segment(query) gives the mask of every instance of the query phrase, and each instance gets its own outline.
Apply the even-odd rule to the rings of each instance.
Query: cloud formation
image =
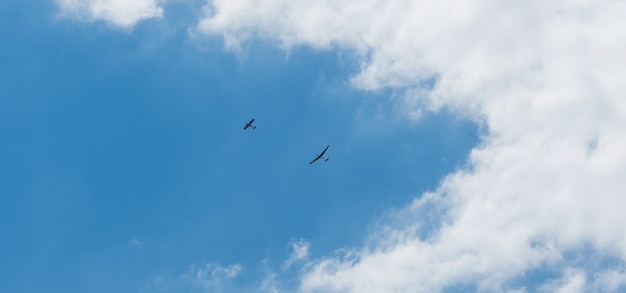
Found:
[[[622,0],[548,0],[544,1],[446,0],[213,0],[208,4],[206,17],[199,21],[197,31],[223,37],[227,46],[233,47],[254,37],[277,42],[280,47],[307,46],[323,50],[334,49],[349,50],[361,57],[361,70],[350,80],[358,89],[373,90],[388,87],[406,89],[407,113],[424,107],[433,111],[447,107],[484,125],[489,132],[473,151],[466,168],[449,175],[434,192],[421,195],[371,238],[376,239],[362,248],[315,260],[308,260],[308,243],[294,244],[293,262],[307,261],[302,270],[300,291],[307,292],[437,292],[460,286],[475,286],[479,291],[520,292],[532,290],[514,281],[529,271],[545,269],[557,276],[542,280],[536,289],[552,292],[618,292],[626,283],[624,264],[626,260],[626,215],[622,210],[626,203],[626,131],[626,53],[626,2]],[[64,14],[91,21],[103,21],[121,28],[130,28],[140,21],[163,16],[163,9],[158,0],[55,0]],[[235,277],[241,270],[240,266],[223,267],[212,264],[191,269],[188,278],[212,287],[216,280]],[[618,265],[588,264],[580,260],[609,259]],[[424,88],[420,85],[435,79],[435,86]]]
[[[309,254],[309,250],[310,244],[309,242],[303,239],[293,240],[291,243],[291,252],[289,257],[283,264],[283,269],[287,269],[291,267],[295,263],[303,261],[307,259]]]
[[[349,253],[311,261],[302,276],[300,288],[302,292],[440,292],[459,286],[474,286],[481,292],[525,292],[529,288],[513,282],[529,271],[544,268],[555,271],[558,277],[540,280],[542,288],[559,292],[615,292],[624,286],[623,269],[598,265],[589,266],[574,260],[583,254],[586,259],[609,258],[623,265],[626,260],[626,214],[622,211],[626,203],[626,82],[626,53],[626,2],[619,0],[552,0],[544,1],[444,0],[440,1],[410,0],[215,0],[208,6],[206,17],[199,22],[198,30],[207,34],[221,35],[229,47],[252,38],[262,38],[277,42],[281,47],[308,46],[320,49],[352,50],[362,58],[361,70],[351,79],[354,86],[367,90],[389,87],[405,89],[409,112],[425,107],[433,111],[447,107],[484,125],[489,132],[471,154],[467,167],[447,176],[435,192],[421,195],[373,238],[378,240]],[[420,87],[424,82],[435,79],[433,88]]]
[[[54,0],[59,7],[62,14],[68,16],[74,17],[89,21],[103,21],[120,28],[127,29],[132,27],[140,21],[152,18],[160,18],[163,14],[163,9],[159,4],[164,1],[154,0]]]
[[[206,289],[215,289],[220,287],[224,281],[237,277],[242,272],[242,266],[239,264],[234,264],[226,266],[222,266],[216,263],[209,263],[197,266],[195,264],[190,267],[189,271],[184,274],[182,278],[196,285]]]

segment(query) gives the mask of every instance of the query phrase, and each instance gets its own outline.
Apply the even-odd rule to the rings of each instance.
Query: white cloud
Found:
[[[283,269],[287,269],[293,265],[294,263],[302,261],[307,260],[309,254],[309,250],[310,244],[309,242],[303,239],[298,239],[300,240],[295,240],[291,242],[291,252],[289,257],[283,264]]]
[[[337,48],[355,51],[363,60],[361,71],[352,79],[353,85],[366,90],[394,87],[407,89],[407,101],[434,110],[447,106],[486,125],[489,132],[472,152],[468,168],[449,175],[434,193],[424,195],[399,215],[398,223],[392,222],[373,238],[380,239],[357,252],[355,257],[331,257],[312,261],[302,278],[301,291],[308,292],[437,292],[454,285],[473,284],[483,291],[523,290],[510,287],[509,281],[541,265],[557,269],[567,260],[567,253],[589,246],[592,252],[626,261],[626,214],[622,211],[626,203],[626,75],[626,2],[621,0],[548,0],[544,1],[448,0],[213,0],[207,9],[207,16],[199,22],[198,31],[222,35],[230,47],[249,38],[259,37],[275,41],[285,48],[302,45],[323,49]],[[572,275],[566,274],[559,290],[575,292],[585,287],[584,277],[600,273],[596,269],[582,267]],[[438,80],[432,89],[423,89],[418,86],[430,77]],[[426,207],[442,211],[434,217],[423,218]],[[611,279],[622,285],[621,276]]]
[[[279,290],[276,278],[277,278],[277,274],[275,273],[266,273],[265,277],[262,281],[260,286],[261,292],[274,293],[279,293],[282,291],[280,290]]]
[[[222,266],[216,263],[210,263],[197,266],[195,264],[191,266],[189,270],[181,277],[184,279],[192,283],[207,289],[212,289],[219,288],[224,281],[237,277],[242,272],[242,266],[239,264],[235,264],[226,266]]]
[[[578,270],[570,269],[565,269],[565,275],[561,279],[555,280],[546,284],[540,288],[541,292],[560,293],[579,293],[583,292],[585,285],[586,281],[586,277],[584,273]]]
[[[587,287],[587,292],[622,292],[626,286],[626,271],[624,267],[619,268],[612,268],[594,275],[593,279]]]
[[[54,0],[59,7],[63,15],[71,16],[90,21],[103,21],[118,27],[127,29],[132,27],[140,21],[152,18],[160,18],[163,14],[163,9],[159,4],[164,1],[156,0]]]
[[[301,270],[303,265],[306,265],[309,258],[309,251],[310,243],[303,239],[298,239],[290,241],[290,249],[288,258],[280,264],[280,268],[276,271],[273,270],[268,259],[263,260],[262,263],[265,270],[265,276],[260,284],[260,292],[276,293],[293,291],[293,289],[289,290],[285,288],[293,288],[292,282],[284,282],[285,279],[293,280]]]

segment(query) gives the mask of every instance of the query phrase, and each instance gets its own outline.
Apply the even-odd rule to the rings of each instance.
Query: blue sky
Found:
[[[436,189],[443,177],[465,163],[470,150],[478,143],[478,126],[444,111],[426,114],[413,123],[396,102],[401,94],[391,89],[368,92],[353,88],[347,81],[360,70],[359,61],[351,50],[320,51],[298,45],[288,53],[261,39],[247,42],[240,53],[224,50],[220,37],[190,37],[186,26],[193,22],[194,8],[173,3],[163,19],[144,22],[125,32],[99,22],[87,23],[57,17],[57,7],[49,1],[7,1],[0,2],[0,138],[0,292],[103,292],[199,292],[206,289],[183,278],[192,266],[213,263],[242,265],[242,271],[228,288],[256,288],[268,270],[277,270],[289,256],[291,242],[302,238],[311,243],[310,256],[319,258],[341,248],[362,246],[375,221],[390,210],[407,204],[424,191]],[[325,146],[330,145],[328,163],[307,164]],[[256,118],[257,130],[241,130],[248,119]]]

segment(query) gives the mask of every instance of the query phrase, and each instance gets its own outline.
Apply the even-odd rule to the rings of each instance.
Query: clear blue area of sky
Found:
[[[367,235],[369,224],[388,209],[401,207],[426,190],[435,188],[444,175],[460,166],[477,140],[476,126],[443,113],[428,114],[415,125],[401,116],[392,91],[368,93],[353,89],[346,83],[360,66],[350,52],[320,52],[300,47],[287,54],[267,43],[255,41],[246,44],[240,54],[224,51],[219,38],[191,38],[185,29],[197,19],[197,10],[179,3],[168,9],[165,19],[145,21],[127,33],[102,25],[55,18],[57,11],[51,1],[6,1],[0,2],[0,292],[158,292],[147,285],[158,276],[175,280],[194,264],[214,262],[244,265],[237,282],[253,285],[263,275],[262,263],[277,266],[288,256],[290,240],[303,238],[311,242],[312,257],[324,256],[339,248],[360,246]],[[329,162],[307,163],[328,144]],[[256,118],[257,130],[242,130],[249,118]],[[163,285],[162,291],[176,290]],[[131,245],[134,239],[143,245]]]

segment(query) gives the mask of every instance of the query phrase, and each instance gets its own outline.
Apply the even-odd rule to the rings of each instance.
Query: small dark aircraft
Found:
[[[319,154],[318,154],[316,158],[309,163],[310,164],[311,164],[322,158],[323,159],[325,160],[323,161],[328,161],[329,157],[324,157],[325,152],[328,150],[329,146],[328,146]]]
[[[252,124],[255,120],[256,119],[251,119],[250,122],[246,123],[246,124],[243,129],[245,130],[250,127],[253,127],[251,128],[256,129],[256,126],[253,126]]]

